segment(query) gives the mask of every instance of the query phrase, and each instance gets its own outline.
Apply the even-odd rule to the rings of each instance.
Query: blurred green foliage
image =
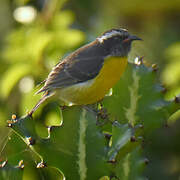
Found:
[[[179,71],[180,63],[180,42],[176,43],[175,43],[169,47],[167,49],[165,52],[166,57],[168,61],[168,64],[164,70],[162,76],[163,81],[167,87],[168,87],[170,91],[169,92],[169,98],[171,98],[176,95],[180,93],[180,69]]]
[[[3,50],[1,54],[1,62],[3,67],[4,65],[3,77],[1,77],[1,84],[0,88],[2,103],[7,102],[11,102],[11,94],[19,92],[19,96],[12,101],[18,101],[18,105],[17,107],[20,111],[20,113],[24,113],[31,108],[39,97],[37,96],[33,96],[34,92],[34,85],[42,81],[46,77],[48,73],[51,69],[60,59],[66,53],[78,47],[84,40],[84,34],[80,31],[75,29],[71,29],[70,26],[74,20],[74,16],[72,12],[67,10],[63,10],[59,11],[63,3],[59,3],[55,1],[47,2],[46,6],[38,13],[36,18],[29,24],[23,25],[19,25],[11,31],[11,32],[6,38],[6,43]],[[32,86],[28,92],[23,93],[26,89],[28,85],[20,82],[24,77],[28,77],[32,82]],[[6,117],[2,117],[1,122],[5,121]]]
[[[99,1],[91,0],[63,1],[55,0],[48,1],[42,0],[15,0],[11,1],[1,0],[0,5],[0,71],[1,75],[0,80],[0,161],[4,163],[7,157],[8,161],[5,167],[0,169],[0,179],[14,178],[27,180],[32,179],[62,179],[64,175],[69,179],[71,174],[75,180],[87,174],[88,179],[96,179],[102,177],[101,179],[117,179],[115,175],[122,179],[143,179],[147,177],[151,179],[178,179],[180,175],[179,162],[180,155],[179,135],[178,130],[180,116],[178,112],[169,118],[177,108],[177,104],[165,101],[161,92],[165,93],[166,99],[171,99],[180,92],[180,75],[179,71],[180,59],[180,38],[179,34],[180,20],[180,4],[178,0],[170,1],[145,1],[141,0],[129,1],[103,0]],[[52,67],[66,55],[86,42],[91,40],[101,33],[113,27],[123,27],[143,38],[144,42],[135,46],[129,58],[130,62],[136,55],[145,55],[144,60],[150,64],[156,62],[159,66],[159,73],[155,74],[151,68],[142,67],[138,69],[129,66],[125,75],[113,90],[113,96],[105,98],[103,104],[110,114],[111,121],[118,120],[118,123],[106,124],[102,127],[96,126],[96,118],[88,112],[83,111],[77,107],[69,108],[62,112],[54,100],[45,103],[36,113],[34,119],[29,121],[21,127],[21,123],[15,126],[13,131],[5,128],[6,120],[10,118],[12,113],[21,116],[29,111],[39,99],[39,95],[34,95],[37,89],[35,86],[45,79]],[[36,13],[33,20],[28,23],[18,21],[14,11],[23,6],[32,6]],[[80,154],[79,138],[80,132],[87,156],[86,160]],[[134,128],[128,126],[127,122],[133,125],[144,124],[144,131],[138,130],[134,133]],[[27,145],[26,136],[31,136],[38,142],[32,147]],[[142,149],[141,139],[133,144],[129,141],[133,135],[140,139],[144,136],[145,142]],[[43,158],[48,165],[44,168],[35,168]],[[160,128],[166,124],[166,120],[171,123],[173,129]],[[163,89],[157,82],[157,76],[161,76],[162,84],[167,88]],[[22,158],[26,167],[23,171],[18,163]],[[51,135],[46,127],[63,125],[52,129]],[[150,159],[150,164],[145,169],[146,157]],[[109,140],[104,139],[104,132],[111,136]],[[136,108],[132,105],[135,100],[139,103]],[[84,138],[82,129],[85,125],[86,135]],[[136,87],[138,81],[138,91],[133,91]],[[118,162],[113,165],[114,157]],[[105,157],[110,157],[108,164]],[[82,124],[83,119],[87,124]]]

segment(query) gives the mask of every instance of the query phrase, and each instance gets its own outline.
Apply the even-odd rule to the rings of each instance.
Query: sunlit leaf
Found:
[[[10,93],[13,88],[20,79],[26,75],[30,73],[30,66],[26,64],[17,64],[17,65],[10,67],[4,74],[1,84],[1,93],[4,98],[6,98]]]
[[[51,106],[54,108],[50,108],[53,110],[49,111],[48,111],[47,115],[46,113],[45,125],[49,127],[50,126],[60,126],[63,122],[63,117],[61,109],[56,105],[52,106],[54,105]]]
[[[33,28],[25,29],[27,28],[22,28],[22,29],[15,31],[9,36],[9,45],[6,50],[4,54],[5,58],[9,60],[11,62],[20,61],[24,61],[30,63],[37,62],[41,58],[44,48],[47,46],[51,39],[51,34],[47,32],[44,31],[43,28]]]
[[[58,14],[56,14],[52,22],[52,24],[53,28],[57,29],[57,30],[66,28],[70,25],[71,25],[74,19],[74,16],[72,12],[70,11],[66,11],[68,10],[64,11],[63,11]]]

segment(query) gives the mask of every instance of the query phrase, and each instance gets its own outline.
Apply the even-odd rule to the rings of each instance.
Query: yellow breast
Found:
[[[127,63],[127,58],[113,57],[109,57],[111,58],[106,59],[103,66],[98,75],[94,79],[81,83],[79,83],[75,85],[58,90],[59,98],[67,103],[70,103],[80,105],[92,104],[100,100],[108,93],[109,89],[113,87],[117,82],[120,78],[126,67]]]

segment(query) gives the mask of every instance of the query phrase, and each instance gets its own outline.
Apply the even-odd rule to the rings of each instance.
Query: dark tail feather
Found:
[[[47,81],[47,79],[44,80],[37,85],[36,86],[35,88],[38,88],[39,87]],[[44,91],[46,91],[44,88],[44,86],[34,94],[38,94]]]
[[[36,89],[37,88],[39,87],[47,81],[47,79],[44,80],[40,82],[40,83],[36,85]]]
[[[38,102],[34,107],[28,114],[29,116],[33,116],[32,115],[39,107],[46,99],[54,95],[54,92],[49,92],[47,91]]]

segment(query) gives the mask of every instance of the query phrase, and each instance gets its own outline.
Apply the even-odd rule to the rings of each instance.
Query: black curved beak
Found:
[[[123,42],[125,43],[131,41],[138,40],[142,40],[142,39],[134,35],[129,35],[128,38],[124,39]]]
[[[142,40],[142,39],[134,35],[130,35],[128,38],[128,39],[133,40]]]

